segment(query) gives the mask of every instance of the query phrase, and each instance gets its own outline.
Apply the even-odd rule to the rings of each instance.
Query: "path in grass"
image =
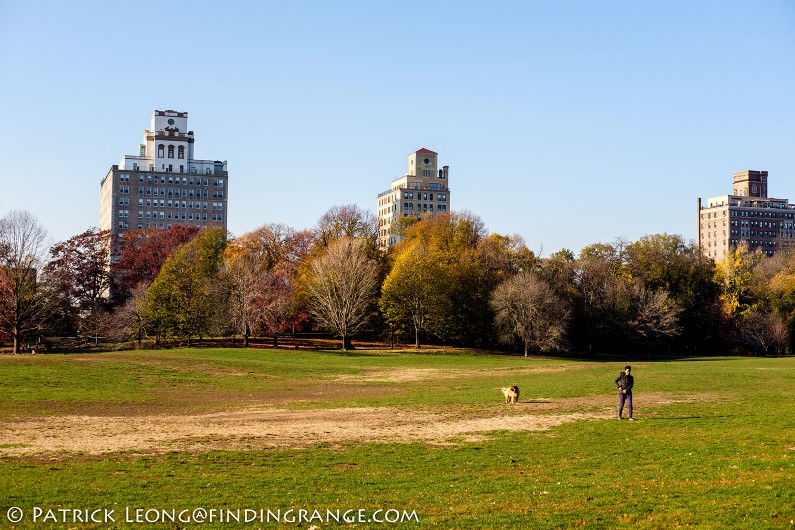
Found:
[[[0,422],[0,455],[11,456],[47,455],[64,457],[74,454],[95,455],[118,452],[146,454],[173,451],[220,450],[249,450],[299,448],[319,444],[414,442],[441,444],[480,440],[485,433],[496,431],[540,431],[572,421],[613,419],[615,414],[612,396],[588,396],[580,398],[536,399],[514,405],[500,404],[417,409],[389,407],[369,407],[291,410],[266,406],[247,407],[236,410],[205,414],[122,416],[71,415]],[[677,402],[664,392],[644,396],[644,407],[648,409]],[[690,396],[691,400],[699,400],[699,396]]]

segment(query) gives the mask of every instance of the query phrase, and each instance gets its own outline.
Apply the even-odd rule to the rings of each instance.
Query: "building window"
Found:
[[[178,149],[178,158],[180,159],[184,159],[184,146],[179,146]]]
[[[158,156],[159,158],[163,158],[164,157],[164,153],[165,147],[163,144],[159,144],[158,147]]]
[[[174,158],[174,147],[173,145],[169,145],[168,148],[168,158]]]

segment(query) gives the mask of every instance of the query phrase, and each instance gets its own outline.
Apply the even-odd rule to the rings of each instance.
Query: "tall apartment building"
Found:
[[[150,128],[145,131],[137,155],[125,155],[118,165],[113,165],[101,183],[100,229],[106,229],[119,236],[129,229],[168,228],[176,224],[204,226],[213,225],[227,228],[228,174],[226,161],[194,159],[194,132],[188,129],[188,112],[154,110]]]
[[[402,176],[393,180],[390,189],[377,195],[378,213],[379,248],[386,249],[400,241],[401,237],[393,231],[393,224],[402,217],[414,216],[418,218],[425,214],[430,215],[450,211],[450,190],[448,186],[449,166],[438,169],[437,160],[438,154],[430,150],[424,148],[408,155],[408,171]]]
[[[748,170],[734,173],[733,194],[709,198],[705,204],[698,197],[698,244],[703,254],[716,260],[720,260],[735,248],[742,241],[746,241],[751,249],[760,248],[766,255],[771,256],[780,248],[795,245],[795,205],[790,205],[787,199],[768,198],[768,172]]]

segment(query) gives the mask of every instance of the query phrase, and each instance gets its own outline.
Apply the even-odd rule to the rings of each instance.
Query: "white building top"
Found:
[[[137,155],[124,155],[119,164],[119,169],[134,171],[163,171],[170,172],[223,175],[227,171],[227,162],[216,160],[202,160],[194,158],[194,145],[195,139],[193,131],[188,130],[188,113],[169,110],[154,110],[151,119],[150,128],[145,130]]]

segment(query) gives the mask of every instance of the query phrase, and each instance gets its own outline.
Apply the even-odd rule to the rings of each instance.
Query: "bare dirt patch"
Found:
[[[331,444],[409,442],[444,444],[475,440],[493,431],[540,431],[572,421],[612,419],[615,415],[614,400],[606,396],[556,400],[539,398],[514,405],[485,405],[459,409],[454,407],[425,410],[386,407],[290,410],[264,405],[252,406],[236,410],[203,414],[118,416],[72,415],[0,422],[0,456],[36,456],[47,455],[67,457],[74,454],[97,455],[119,452],[156,453],[168,451],[198,451],[218,449],[252,450],[306,447],[321,443]],[[678,401],[669,395],[655,394],[643,396],[643,406],[650,408]]]
[[[360,374],[337,376],[332,381],[343,382],[355,381],[373,383],[398,383],[465,378],[483,376],[508,375],[515,377],[520,374],[532,374],[560,372],[573,369],[582,369],[582,366],[568,365],[547,365],[533,367],[519,368],[513,367],[482,369],[484,370],[452,370],[433,368],[412,368],[366,371]]]

